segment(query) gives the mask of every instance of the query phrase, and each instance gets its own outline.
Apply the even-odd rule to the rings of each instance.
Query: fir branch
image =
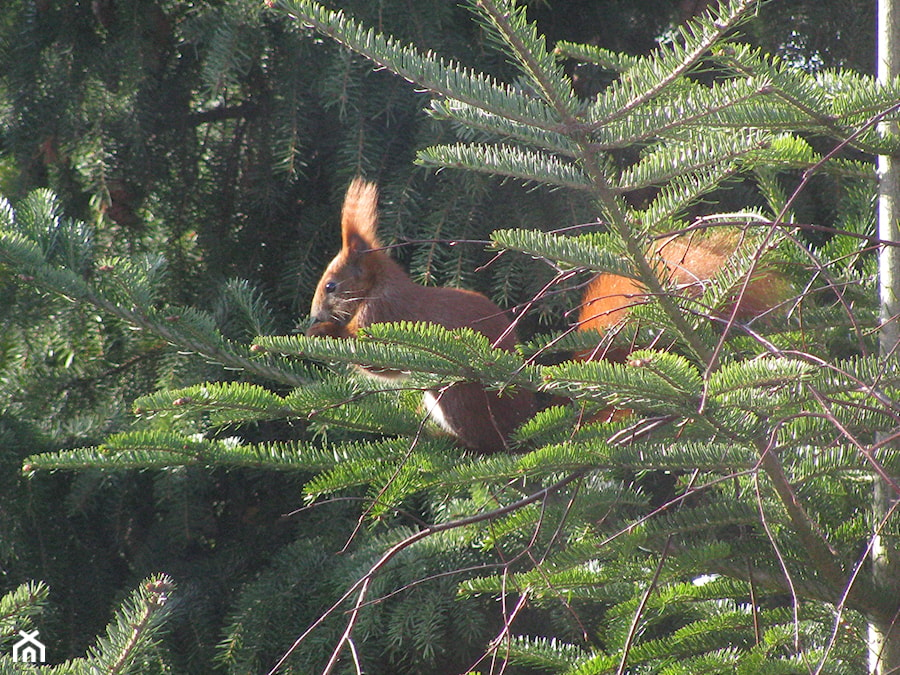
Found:
[[[747,15],[757,4],[756,0],[725,0],[709,17],[697,18],[679,27],[676,40],[653,55],[639,61],[626,72],[627,77],[616,82],[598,101],[591,125],[598,128],[615,121],[655,98],[683,75],[719,41],[730,29]]]
[[[636,234],[626,213],[626,209],[616,196],[608,176],[601,170],[593,152],[589,148],[589,143],[582,139],[586,152],[585,165],[594,182],[599,203],[608,216],[610,226],[622,241],[629,259],[634,262],[638,277],[658,303],[677,331],[696,356],[706,363],[711,363],[713,354],[684,316],[673,297],[667,292],[648,258],[640,237]]]
[[[445,471],[450,469],[458,458],[446,453],[448,449],[439,443],[424,441],[417,443],[412,451],[408,440],[404,438],[365,444],[346,444],[330,448],[332,455],[342,457],[326,470],[322,471],[305,485],[304,494],[309,502],[322,496],[359,486],[368,486],[377,496],[368,515],[374,518],[380,517],[386,511],[397,508],[406,494],[434,488]]]
[[[767,134],[752,131],[741,134],[729,133],[718,134],[706,132],[702,136],[691,134],[685,138],[660,144],[644,154],[640,161],[623,171],[616,186],[623,191],[631,191],[654,185],[664,184],[676,178],[687,179],[694,173],[701,173],[716,170],[722,171],[742,157],[767,146],[771,140]]]
[[[207,412],[219,412],[239,415],[241,419],[259,419],[285,417],[289,410],[282,398],[260,386],[241,382],[219,383],[214,382],[191,386],[183,389],[158,391],[138,398],[134,403],[135,413],[141,415],[157,415],[163,413],[182,413],[192,409]]]
[[[42,582],[29,581],[20,585],[0,597],[0,632],[1,640],[7,636],[16,636],[16,630],[30,628],[33,624],[34,617],[42,612],[47,602],[50,590],[48,586]]]
[[[554,45],[554,53],[560,58],[570,58],[580,62],[591,63],[607,70],[623,73],[635,65],[638,61],[639,57],[629,55],[601,48],[594,45],[575,43],[563,40],[558,42]]]
[[[803,115],[803,121],[794,123],[794,128],[804,126],[849,143],[853,147],[872,154],[889,154],[896,150],[897,140],[890,138],[885,139],[874,133],[862,133],[858,127],[870,130],[872,117],[880,118],[896,109],[898,82],[888,88],[871,82],[863,82],[857,79],[848,85],[841,83],[840,88],[847,90],[856,90],[853,95],[864,99],[864,103],[851,112],[846,109],[849,98],[842,94],[836,97],[837,108],[831,113],[827,112],[831,91],[840,80],[835,77],[818,80],[795,69],[789,68],[776,58],[764,56],[760,51],[745,45],[736,45],[715,55],[718,61],[743,76],[764,77],[770,81],[765,92]]]
[[[699,372],[684,358],[670,352],[636,351],[631,356],[630,365],[613,363],[607,361],[569,362],[545,369],[546,387],[551,390],[557,390],[580,396],[599,396],[609,405],[620,407],[639,407],[643,409],[669,411],[677,410],[688,416],[696,413],[702,386]]]
[[[750,77],[739,80],[727,80],[706,86],[690,82],[679,82],[677,86],[666,92],[663,105],[644,105],[629,115],[610,124],[591,129],[591,138],[594,147],[600,150],[638,146],[660,138],[681,138],[685,132],[696,129],[713,130],[740,128],[743,132],[750,128],[770,129],[771,124],[750,125],[746,118],[747,110],[756,111],[755,100],[764,91],[765,83]]]
[[[727,364],[711,375],[706,385],[706,394],[712,397],[725,396],[734,393],[739,393],[743,390],[757,388],[767,390],[790,388],[792,396],[796,396],[802,383],[811,379],[816,369],[811,364],[798,360],[786,358],[761,358],[745,362]]]
[[[615,239],[608,234],[596,233],[572,237],[532,230],[517,229],[513,230],[499,229],[491,232],[491,239],[498,248],[517,251],[544,259],[549,263],[562,268],[585,269],[594,272],[605,272],[636,279],[636,274],[630,265],[623,260]]]
[[[353,339],[341,339],[299,336],[278,336],[257,338],[256,342],[261,348],[282,353],[335,362],[357,364],[394,373],[414,374],[427,386],[459,381],[478,381],[500,388],[513,384],[534,388],[540,385],[538,370],[523,363],[518,355],[499,349],[494,349],[484,335],[469,328],[449,330],[434,324],[402,322],[397,324],[373,324],[360,333],[360,337]]]
[[[275,326],[271,311],[262,293],[245,279],[229,279],[226,283],[224,290],[225,294],[225,310],[236,309],[240,315],[237,319],[246,326],[246,332],[250,337],[271,334]]]
[[[577,166],[553,156],[513,146],[503,145],[470,144],[428,146],[417,153],[417,163],[424,166],[435,167],[447,167],[482,172],[564,187],[575,190],[590,191],[591,182]]]
[[[535,24],[526,20],[525,6],[517,6],[514,0],[474,0],[475,5],[501,40],[509,47],[509,51],[552,109],[558,113],[565,128],[570,129],[576,124],[575,116],[581,106],[575,95],[568,77],[556,62],[552,54],[547,51],[544,38],[538,35]]]
[[[671,296],[667,294],[639,241],[634,235],[622,206],[615,198],[608,176],[603,174],[593,160],[597,152],[590,150],[588,139],[582,136],[581,141],[585,150],[586,168],[594,181],[599,199],[609,217],[611,226],[624,242],[628,255],[635,264],[641,280],[652,296],[656,297],[661,307],[680,335],[700,359],[711,366],[715,352],[710,350],[686,319]],[[725,7],[720,8],[721,15],[698,23],[696,28],[701,34],[695,40],[687,39],[687,33],[683,32],[689,47],[685,49],[674,48],[671,54],[660,58],[658,62],[648,61],[647,76],[654,82],[639,88],[639,92],[627,102],[619,101],[612,105],[612,111],[598,126],[611,122],[637,106],[652,99],[668,85],[682,74],[755,4],[749,0],[734,0]],[[695,30],[694,26],[682,31]],[[636,74],[634,68],[628,73]]]
[[[107,628],[106,637],[99,639],[96,645],[90,648],[86,659],[91,669],[101,671],[110,675],[117,675],[131,672],[132,666],[142,654],[148,652],[154,645],[154,641],[168,610],[167,606],[175,583],[166,575],[158,575],[144,580],[139,588],[125,602]]]
[[[663,185],[646,209],[640,212],[640,219],[652,233],[669,229],[673,220],[685,212],[703,196],[718,188],[723,182],[737,174],[739,167],[735,164],[724,163],[724,164],[695,172],[676,176]]]
[[[331,11],[310,0],[278,0],[276,6],[302,24],[306,24],[404,78],[433,92],[484,110],[489,113],[548,131],[558,131],[559,121],[550,110],[540,101],[508,86],[497,83],[486,75],[462,68],[457,64],[400,44],[371,30],[367,30],[341,12]]]
[[[522,457],[519,462],[520,471],[532,476],[538,468],[548,472],[553,470],[596,469],[612,469],[618,471],[661,471],[674,472],[694,469],[712,473],[731,474],[748,471],[755,467],[757,458],[751,446],[713,440],[703,441],[684,441],[675,446],[661,443],[659,438],[622,445],[612,443],[609,438],[615,434],[616,428],[609,425],[599,425],[595,429],[586,428],[570,440],[554,445],[546,445]]]
[[[358,380],[339,375],[335,378],[327,378],[318,384],[298,388],[284,399],[292,417],[300,416],[307,419],[317,427],[327,430],[330,426],[356,432],[389,435],[414,436],[422,431],[423,421],[421,413],[418,409],[419,397],[404,396],[403,393],[419,391],[419,387],[413,385],[382,391],[364,387]]]
[[[186,436],[173,432],[132,431],[112,435],[100,446],[33,455],[24,459],[22,471],[26,474],[38,470],[101,468],[108,469],[161,469],[179,466],[223,466],[256,468],[261,466],[291,470],[322,466],[317,450],[305,444],[283,444],[243,445],[235,439],[211,440],[196,436]]]
[[[527,146],[532,146],[563,157],[576,157],[577,149],[569,138],[562,133],[543,130],[499,115],[489,113],[483,109],[452,99],[432,99],[428,112],[436,119],[453,121],[459,128],[458,135],[463,138],[483,136],[485,141],[498,138],[511,139]]]

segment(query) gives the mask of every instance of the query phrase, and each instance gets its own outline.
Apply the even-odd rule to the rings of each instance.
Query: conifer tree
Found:
[[[80,448],[34,453],[25,460],[25,470],[205,472],[252,468],[303,476],[308,512],[320,513],[342,499],[337,527],[287,543],[274,563],[245,587],[230,614],[218,657],[224,671],[400,672],[490,670],[501,660],[524,672],[861,672],[865,659],[864,620],[891,621],[898,609],[864,565],[872,527],[893,536],[896,517],[869,522],[869,489],[876,475],[895,487],[897,452],[873,439],[895,433],[895,356],[878,354],[873,286],[873,155],[897,153],[897,138],[875,132],[875,123],[895,114],[900,82],[882,83],[845,70],[813,75],[742,43],[731,32],[755,10],[756,2],[731,0],[682,26],[647,57],[573,43],[547,44],[521,6],[509,0],[476,0],[470,6],[485,37],[519,72],[508,80],[446,60],[309,0],[282,0],[269,14],[297,44],[321,33],[432,94],[427,111],[459,137],[419,151],[418,163],[467,176],[442,178],[454,187],[495,185],[468,173],[509,178],[500,195],[522,184],[572,193],[569,225],[595,223],[583,230],[526,220],[495,229],[490,240],[510,270],[540,283],[508,295],[533,314],[574,305],[578,287],[591,273],[612,272],[640,280],[653,296],[616,335],[538,335],[515,356],[497,351],[471,333],[418,325],[375,325],[357,340],[290,337],[252,286],[231,281],[225,316],[241,315],[245,331],[163,293],[161,255],[100,255],[92,227],[62,216],[55,197],[42,191],[3,207],[0,256],[22,289],[40,288],[44,302],[67,301],[241,374],[238,378],[162,388],[135,401],[136,426]],[[463,377],[494,387],[523,387],[571,399],[537,414],[517,435],[518,454],[468,456],[423,420],[414,392]],[[723,226],[741,228],[746,243],[698,299],[680,296],[656,277],[649,243],[671,233]],[[717,320],[765,256],[799,289],[777,322]],[[832,225],[804,227],[796,208],[812,180],[826,181],[842,194]],[[574,361],[550,352],[583,349],[600,339],[650,344],[623,364]],[[352,377],[351,364],[412,371],[402,392]],[[576,89],[564,65],[573,59],[606,84],[588,95]],[[592,423],[592,414],[611,405],[632,411],[626,420]],[[386,193],[387,214],[402,210],[402,194]],[[283,431],[259,439],[253,430],[283,422]]]

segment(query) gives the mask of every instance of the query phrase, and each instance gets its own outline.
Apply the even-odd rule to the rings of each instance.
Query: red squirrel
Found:
[[[704,237],[685,235],[670,237],[656,242],[650,249],[650,263],[656,262],[661,280],[676,287],[682,294],[695,297],[702,294],[704,287],[726,263],[740,245],[739,237],[734,232],[717,232]],[[607,331],[621,322],[632,306],[647,301],[646,289],[637,280],[609,273],[603,273],[594,278],[585,291],[579,310],[578,330]],[[785,301],[788,294],[787,280],[775,271],[756,272],[740,297],[736,308],[733,302],[718,312],[718,316],[728,318],[735,309],[735,318],[740,321],[760,316]],[[610,349],[601,353],[599,349],[580,356],[586,360],[608,359],[622,362],[627,356],[627,349]]]
[[[341,217],[342,248],[327,267],[316,289],[311,308],[312,323],[306,335],[344,338],[356,336],[359,330],[376,323],[408,321],[432,323],[451,329],[467,327],[484,334],[496,348],[514,351],[517,338],[504,312],[484,295],[473,291],[442,287],[427,287],[414,283],[382,247],[377,237],[377,186],[357,177],[351,183],[346,194]],[[481,453],[490,453],[506,449],[508,435],[533,414],[534,398],[530,391],[500,394],[486,390],[477,382],[456,383],[439,391],[425,391],[424,398],[427,411],[438,424],[458,438],[465,447]],[[371,377],[398,378],[399,374],[362,370]]]

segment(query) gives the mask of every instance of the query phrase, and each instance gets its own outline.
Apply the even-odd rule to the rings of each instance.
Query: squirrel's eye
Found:
[[[324,291],[329,294],[334,292],[335,291],[337,287],[337,283],[333,281],[327,281],[324,287]]]

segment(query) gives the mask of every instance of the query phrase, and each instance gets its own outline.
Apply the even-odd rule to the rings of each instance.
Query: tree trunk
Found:
[[[887,245],[881,248],[879,261],[881,314],[880,353],[882,358],[896,354],[900,340],[900,247]],[[877,0],[877,79],[882,83],[900,76],[900,2],[896,0]],[[879,237],[884,241],[899,242],[898,219],[900,215],[900,161],[895,157],[884,155],[878,157],[878,221]],[[871,675],[885,675],[900,672],[900,628],[894,620],[880,621],[872,620],[869,626],[869,668]],[[895,539],[875,531],[871,555],[874,581],[893,597],[898,597],[898,571],[900,567],[900,556]],[[873,496],[874,522],[880,524],[892,507],[898,495],[882,480],[877,478]],[[883,121],[880,126],[882,133],[897,133],[897,123]]]

